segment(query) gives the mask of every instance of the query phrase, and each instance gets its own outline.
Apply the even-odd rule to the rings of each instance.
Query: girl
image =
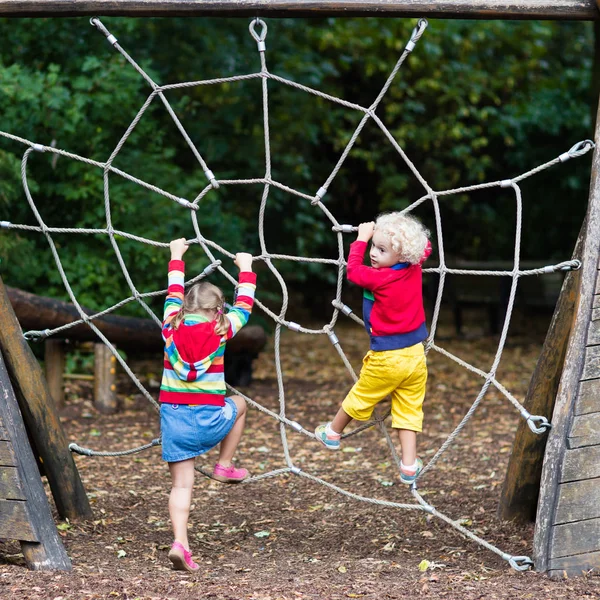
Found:
[[[348,394],[332,422],[318,426],[315,431],[316,438],[329,449],[336,450],[340,447],[341,434],[352,419],[363,421],[369,420],[376,404],[391,394],[392,427],[398,430],[402,455],[400,479],[405,484],[414,483],[424,464],[416,455],[416,433],[422,431],[423,415],[422,407],[427,379],[427,366],[422,342],[428,337],[422,295],[422,263],[432,253],[427,231],[415,217],[396,212],[378,216],[377,221],[359,224],[357,239],[351,246],[348,258],[347,271],[348,280],[364,288],[363,317],[366,329],[370,336],[370,349],[364,359],[359,379]],[[370,267],[363,264],[367,244],[371,239]]]
[[[162,458],[168,462],[172,481],[169,503],[169,510],[174,536],[174,542],[168,556],[176,570],[196,571],[200,568],[192,559],[188,544],[187,529],[194,479],[194,457],[203,454],[220,443],[219,457],[212,476],[222,482],[239,483],[248,477],[248,470],[232,465],[232,459],[241,437],[245,423],[246,405],[241,396],[225,397],[224,360],[225,345],[248,321],[254,301],[256,276],[252,271],[252,255],[244,253],[236,253],[235,264],[240,269],[236,302],[229,312],[225,313],[223,292],[207,281],[194,284],[184,295],[184,264],[182,257],[189,247],[183,238],[170,242],[171,257],[168,276],[168,293],[165,303],[162,333],[165,344],[164,367],[159,399],[161,408]]]

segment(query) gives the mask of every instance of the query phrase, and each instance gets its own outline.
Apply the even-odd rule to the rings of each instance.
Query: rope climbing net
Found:
[[[311,438],[314,434],[286,416],[286,400],[280,348],[282,328],[307,335],[327,335],[354,381],[358,378],[335,333],[335,327],[341,313],[359,324],[364,324],[341,299],[345,271],[344,234],[356,231],[356,227],[338,222],[323,200],[366,124],[371,120],[379,128],[424,189],[424,195],[406,208],[407,212],[426,202],[431,203],[435,217],[439,266],[423,270],[440,276],[426,351],[434,350],[478,376],[483,381],[480,391],[464,417],[425,466],[419,477],[424,477],[435,465],[468,423],[491,386],[515,407],[534,433],[541,434],[551,426],[546,418],[530,414],[495,377],[506,341],[519,279],[523,277],[580,268],[577,260],[523,271],[519,268],[522,219],[521,181],[555,165],[585,154],[595,146],[589,139],[579,143],[555,159],[513,178],[442,191],[433,191],[376,112],[378,107],[406,59],[415,48],[427,28],[427,21],[420,20],[385,83],[370,106],[360,106],[272,73],[267,69],[266,52],[267,25],[260,19],[253,19],[248,28],[257,45],[261,68],[259,72],[224,78],[159,85],[132,58],[97,17],[90,22],[143,78],[151,88],[150,94],[106,161],[100,162],[57,148],[43,145],[0,131],[0,135],[27,146],[21,165],[22,183],[27,200],[38,222],[37,227],[1,221],[2,228],[38,232],[45,235],[68,295],[80,315],[79,320],[51,330],[29,331],[24,335],[29,339],[41,339],[64,332],[82,323],[87,324],[106,345],[144,396],[158,409],[158,405],[111,343],[95,324],[95,320],[131,302],[138,302],[160,328],[161,322],[146,302],[149,298],[166,295],[166,289],[141,294],[135,287],[119,247],[118,237],[158,247],[168,247],[168,242],[156,241],[115,229],[112,224],[109,181],[111,176],[117,175],[167,198],[188,211],[196,237],[188,242],[200,246],[210,261],[209,267],[185,284],[189,285],[218,271],[235,286],[236,281],[222,266],[215,253],[232,258],[233,254],[204,235],[198,217],[202,199],[221,186],[259,185],[263,188],[259,211],[258,226],[261,254],[254,257],[254,261],[263,261],[280,285],[282,297],[281,309],[277,314],[257,299],[256,304],[275,324],[273,343],[280,412],[274,412],[229,386],[229,390],[244,397],[249,404],[278,421],[286,467],[247,479],[246,484],[285,474],[293,474],[329,488],[349,498],[392,508],[423,511],[442,520],[465,536],[500,556],[516,570],[525,570],[534,565],[529,557],[512,555],[500,550],[436,509],[422,497],[415,482],[410,489],[414,503],[400,503],[361,496],[326,481],[296,466],[287,444],[290,429]],[[164,94],[171,90],[243,81],[256,80],[261,82],[265,154],[265,176],[254,179],[218,179],[211,170]],[[271,162],[268,85],[270,81],[288,86],[362,113],[362,118],[328,177],[313,195],[290,188],[272,177]],[[443,232],[439,204],[444,196],[481,190],[488,188],[503,188],[513,192],[516,204],[516,228],[513,269],[506,271],[465,270],[449,268],[445,261]],[[507,277],[511,280],[506,316],[490,371],[481,370],[436,344],[436,334],[445,280],[447,274]],[[113,162],[153,101],[162,103],[203,170],[208,183],[193,200],[181,198],[115,167]],[[102,170],[104,179],[104,203],[106,227],[95,229],[50,227],[45,224],[33,198],[28,181],[28,162],[32,152],[49,153],[82,162]],[[64,269],[54,239],[53,234],[88,234],[108,237],[131,293],[129,297],[97,314],[87,315],[78,302]],[[270,253],[265,242],[264,225],[265,213],[271,188],[279,189],[308,201],[328,219],[337,238],[338,254],[337,259],[311,258]],[[289,296],[285,280],[273,263],[273,259],[333,265],[337,268],[336,292],[330,321],[320,329],[308,328],[287,319]],[[378,427],[385,438],[399,472],[400,459],[385,424],[388,413],[380,415],[343,436],[356,435],[370,427]],[[141,447],[121,452],[99,452],[71,444],[72,451],[92,456],[116,456],[133,453],[160,444],[158,439]]]

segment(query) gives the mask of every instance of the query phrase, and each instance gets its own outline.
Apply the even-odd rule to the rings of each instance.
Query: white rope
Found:
[[[65,288],[80,318],[61,327],[25,333],[27,339],[41,339],[61,333],[82,323],[87,324],[108,347],[143,395],[158,409],[158,405],[108,340],[94,324],[95,320],[131,302],[138,302],[160,328],[161,322],[143,300],[165,294],[166,290],[141,293],[136,289],[119,248],[118,239],[126,239],[157,247],[168,247],[168,242],[152,240],[113,228],[111,216],[110,175],[116,175],[163,196],[188,210],[196,237],[188,242],[199,245],[209,259],[209,265],[202,273],[186,282],[187,287],[217,270],[235,287],[236,281],[224,268],[214,252],[233,259],[234,254],[203,235],[198,219],[200,199],[221,186],[259,185],[263,188],[258,221],[260,252],[253,260],[264,262],[279,283],[282,298],[281,309],[276,313],[256,298],[256,306],[275,322],[274,347],[279,406],[278,412],[270,410],[228,385],[228,390],[244,397],[247,403],[278,422],[286,467],[249,478],[248,483],[282,475],[294,474],[329,488],[349,498],[386,507],[425,511],[441,519],[464,535],[507,560],[514,569],[523,570],[532,565],[530,558],[506,554],[478,537],[424,501],[414,484],[410,487],[417,504],[404,504],[360,496],[304,471],[294,465],[287,438],[289,430],[314,439],[313,432],[287,417],[284,377],[281,361],[281,332],[283,327],[299,333],[328,336],[353,381],[358,378],[335,333],[335,326],[340,313],[363,326],[363,321],[341,300],[345,271],[344,234],[356,231],[356,226],[339,223],[324,203],[323,199],[369,119],[373,120],[423,187],[426,193],[402,212],[411,211],[424,202],[431,201],[434,210],[440,267],[426,268],[424,272],[439,274],[439,282],[426,351],[434,350],[484,379],[483,385],[467,413],[421,472],[419,480],[434,467],[442,455],[458,437],[483,400],[490,386],[494,386],[520,413],[534,433],[543,433],[550,425],[544,417],[530,415],[513,395],[496,380],[496,373],[506,341],[519,278],[579,268],[580,262],[572,261],[526,270],[519,269],[522,202],[518,182],[568,160],[582,156],[595,147],[590,140],[581,141],[555,159],[510,179],[446,190],[433,191],[376,111],[407,57],[415,48],[427,25],[426,20],[420,20],[387,80],[369,107],[363,107],[268,72],[266,58],[266,24],[260,19],[251,20],[249,30],[257,45],[261,67],[259,72],[224,78],[160,85],[153,81],[123,48],[97,17],[90,21],[151,87],[150,94],[120,139],[106,162],[95,161],[63,150],[38,144],[0,130],[0,136],[27,146],[21,165],[22,184],[26,197],[38,223],[37,227],[0,221],[0,228],[38,232],[46,237]],[[220,180],[215,176],[164,95],[169,90],[249,80],[260,79],[262,100],[265,153],[265,174],[260,178]],[[268,85],[283,84],[362,113],[362,118],[329,175],[314,193],[296,190],[272,179]],[[517,219],[513,268],[509,270],[470,270],[453,268],[446,266],[442,223],[439,203],[445,196],[495,187],[512,190],[515,198]],[[486,373],[435,344],[446,274],[511,277],[511,286],[506,317],[492,366]],[[160,100],[205,173],[208,183],[192,201],[177,196],[114,167],[113,162],[156,97]],[[103,171],[106,226],[99,228],[70,228],[48,227],[39,213],[29,187],[27,173],[30,156],[33,152],[50,153],[82,162]],[[129,297],[102,311],[89,315],[84,312],[78,302],[63,268],[52,234],[107,235],[131,293]],[[264,228],[265,214],[272,186],[307,201],[329,221],[337,238],[338,253],[335,259],[314,258],[271,253],[267,247]],[[330,265],[337,269],[337,282],[331,318],[322,328],[312,329],[290,321],[287,316],[289,297],[286,282],[273,261],[286,261]],[[356,435],[376,425],[386,440],[396,467],[400,470],[400,458],[385,423],[390,411],[344,434],[344,438]],[[121,456],[159,445],[160,438],[138,448],[119,452],[97,451],[71,444],[72,451],[92,456]]]

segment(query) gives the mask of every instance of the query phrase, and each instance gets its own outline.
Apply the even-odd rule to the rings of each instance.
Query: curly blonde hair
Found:
[[[192,286],[185,294],[182,307],[175,316],[171,324],[173,329],[177,329],[184,319],[187,314],[199,313],[203,314],[210,313],[212,316],[212,311],[217,311],[215,330],[216,335],[224,335],[229,329],[229,321],[223,312],[225,299],[221,290],[216,286],[208,282],[201,282]]]
[[[411,264],[418,264],[422,261],[428,242],[429,236],[429,232],[422,224],[419,220],[412,216],[398,212],[393,212],[380,214],[376,220],[374,230],[382,233],[390,239],[392,248],[397,253],[399,258],[399,262],[407,262]]]

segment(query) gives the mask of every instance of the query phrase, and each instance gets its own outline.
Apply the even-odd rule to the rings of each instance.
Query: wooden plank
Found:
[[[41,458],[59,515],[64,518],[77,519],[87,519],[93,517],[88,499],[73,458],[55,406],[40,366],[24,338],[1,278],[0,279],[0,347],[11,379],[5,384],[10,388],[10,381],[13,382],[23,418],[34,441],[36,449]],[[11,436],[17,455],[19,454],[14,438]]]
[[[582,415],[596,412],[600,412],[600,379],[582,381],[580,384],[575,405],[574,412],[575,415]]]
[[[577,446],[571,445],[571,442],[581,438],[598,439],[600,444],[600,413],[592,413],[586,415],[576,416],[574,417],[569,435],[570,448],[581,446],[581,444],[577,444]]]
[[[0,441],[0,467],[15,467],[17,464],[15,455],[11,443],[7,441]]]
[[[600,480],[596,479],[586,480],[566,483],[558,485],[558,498],[554,522],[554,525],[579,521],[589,519],[600,518]]]
[[[561,475],[561,483],[580,481],[600,477],[600,446],[589,446],[587,447],[579,448],[566,451],[565,458]]]
[[[9,438],[8,433],[5,428],[2,420],[0,416],[0,440],[5,440],[3,441],[9,440]]]
[[[19,465],[11,470],[17,473],[18,482],[23,492],[23,497],[27,499],[25,508],[31,528],[35,532],[38,542],[33,543],[27,540],[28,534],[26,529],[16,537],[21,540],[22,552],[29,567],[38,570],[44,569],[71,570],[71,563],[57,531],[33,453],[29,444],[27,433],[14,391],[12,387],[2,353],[0,353],[0,412],[13,445],[14,451]],[[0,482],[4,479],[1,471],[10,467],[2,467],[0,471]],[[6,500],[11,498],[5,495]]]
[[[37,536],[31,525],[26,503],[22,501],[9,501],[0,499],[0,538],[9,539],[19,539],[30,542],[38,542]]]
[[[588,572],[592,569],[596,570],[600,569],[600,552],[593,552],[574,556],[551,559],[549,565],[548,575],[552,578],[563,578],[565,573],[569,576],[577,576]]]
[[[576,303],[575,320],[571,333],[552,419],[552,428],[549,433],[542,473],[534,539],[533,558],[536,570],[544,572],[548,570],[548,560],[552,530],[556,522],[555,516],[560,488],[573,484],[560,484],[562,466],[567,447],[567,438],[575,402],[584,366],[583,358],[591,313],[591,307],[594,294],[600,294],[600,283],[597,279],[600,250],[600,150],[597,146],[594,150],[590,187],[590,193],[586,218],[586,231],[581,269],[579,294]],[[594,139],[600,139],[600,102],[597,111]]]
[[[580,271],[570,271],[565,277],[549,328],[523,404],[524,408],[531,414],[544,416],[550,420],[561,376],[571,328],[579,286]],[[538,502],[539,488],[547,436],[533,434],[525,420],[520,420],[515,437],[505,477],[498,509],[499,518],[524,522],[534,522]],[[580,260],[582,256],[586,222],[583,222],[572,257]]]
[[[600,345],[600,309],[596,309],[592,311],[592,319],[589,326],[588,333],[587,346]]]
[[[564,525],[558,525],[553,532],[553,538],[550,555],[550,560],[563,557],[568,557],[577,554],[600,552],[600,519],[589,519],[591,520],[581,521]]]
[[[0,0],[0,16],[34,17],[39,16],[56,17],[94,15],[151,16],[271,16],[276,17],[375,16],[419,17],[424,16],[438,18],[525,19],[549,19],[598,20],[595,0],[436,0],[344,0],[201,0],[98,0]]]
[[[584,367],[582,373],[581,380],[594,379],[600,378],[600,346],[590,346],[585,349]]]
[[[0,498],[10,500],[26,500],[27,498],[21,484],[19,474],[17,467],[6,467],[2,466],[0,469]]]
[[[583,435],[578,437],[568,438],[567,449],[576,449],[588,447],[598,445],[600,445],[600,435],[596,431],[587,435]]]

